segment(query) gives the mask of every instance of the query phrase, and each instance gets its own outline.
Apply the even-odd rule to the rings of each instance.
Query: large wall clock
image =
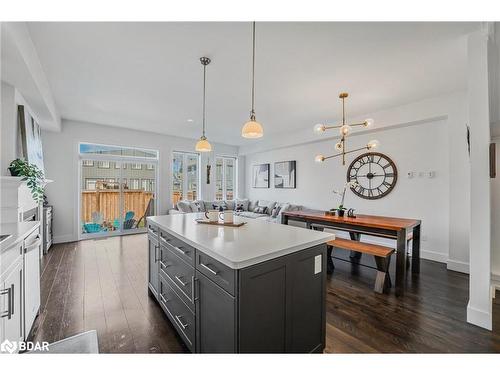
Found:
[[[387,156],[381,153],[371,152],[358,156],[350,165],[347,171],[347,181],[355,181],[358,185],[350,188],[354,193],[360,197],[366,199],[379,199],[390,193],[394,187],[397,181],[397,168],[393,161]]]

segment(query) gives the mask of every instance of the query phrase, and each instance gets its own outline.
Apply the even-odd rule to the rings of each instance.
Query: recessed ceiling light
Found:
[[[187,119],[188,120],[186,121],[191,123],[195,120],[191,119]]]

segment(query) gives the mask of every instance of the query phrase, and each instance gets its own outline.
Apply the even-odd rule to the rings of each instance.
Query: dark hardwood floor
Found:
[[[187,351],[158,305],[147,296],[147,235],[130,235],[99,240],[92,240],[54,245],[42,262],[42,305],[32,333],[32,340],[52,342],[91,329],[97,329],[101,353],[182,353]],[[493,332],[488,331],[466,323],[466,308],[468,297],[468,275],[447,270],[444,264],[423,260],[418,278],[408,277],[408,290],[404,298],[395,298],[393,288],[390,295],[378,295],[373,292],[374,270],[335,259],[335,274],[328,276],[326,353],[395,353],[399,352],[424,353],[500,352],[500,299],[495,299]]]

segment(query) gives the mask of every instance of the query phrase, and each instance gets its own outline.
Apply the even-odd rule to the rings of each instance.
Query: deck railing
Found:
[[[149,200],[153,198],[153,193],[142,190],[127,190],[123,191],[124,199],[123,215],[120,214],[120,190],[116,189],[106,189],[102,190],[86,190],[82,191],[82,218],[85,223],[92,222],[92,213],[97,212],[102,213],[104,220],[111,221],[119,218],[129,211],[134,211],[136,221],[143,215],[147,207]]]

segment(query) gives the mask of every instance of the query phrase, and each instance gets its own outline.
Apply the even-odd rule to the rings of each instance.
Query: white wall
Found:
[[[78,142],[91,142],[105,144],[141,147],[159,150],[160,154],[159,158],[158,207],[160,214],[165,214],[171,206],[171,183],[170,176],[172,151],[193,151],[196,140],[131,130],[108,126],[63,120],[61,132],[43,131],[42,136],[44,152],[44,162],[47,178],[55,181],[47,186],[47,194],[49,202],[54,206],[54,238],[56,242],[63,242],[77,240],[79,232],[79,225],[77,216],[79,199],[78,162]],[[215,154],[237,156],[237,147],[218,144],[212,144],[214,150],[210,156],[212,165],[211,184],[206,185],[206,168],[207,154],[202,154],[201,183],[201,197],[212,198],[214,192],[215,170],[213,158]]]
[[[387,196],[378,200],[364,200],[347,191],[345,205],[354,208],[360,213],[422,219],[422,257],[444,262],[448,259],[449,237],[449,202],[448,198],[449,184],[449,154],[447,121],[428,121],[423,124],[380,131],[375,134],[351,135],[347,144],[352,148],[362,146],[375,137],[382,143],[379,151],[389,156],[396,164],[399,176],[394,190]],[[269,199],[279,201],[286,201],[303,205],[309,208],[325,210],[339,205],[341,199],[332,193],[332,189],[340,189],[346,181],[346,173],[349,163],[356,156],[349,156],[346,166],[342,166],[341,159],[332,159],[319,164],[314,162],[314,155],[319,154],[329,155],[333,153],[332,149],[334,142],[329,140],[250,155],[246,159],[247,192],[251,199]],[[273,162],[286,160],[297,160],[297,189],[274,189],[271,177],[271,189],[250,188],[252,165],[262,163],[271,163],[271,176],[273,176]],[[418,177],[418,172],[436,171],[435,178]],[[412,170],[417,175],[412,179],[408,179],[406,175]]]

